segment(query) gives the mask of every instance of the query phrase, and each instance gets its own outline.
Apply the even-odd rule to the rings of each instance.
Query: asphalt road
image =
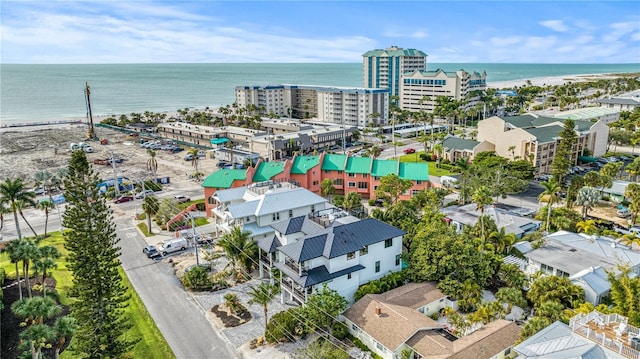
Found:
[[[172,349],[177,358],[235,358],[239,357],[227,342],[220,337],[207,319],[204,311],[182,288],[169,263],[153,260],[146,257],[141,250],[146,243],[131,223],[130,216],[116,219],[117,233],[121,240],[119,244],[123,250],[120,258],[123,267],[134,288],[141,298],[154,321]]]

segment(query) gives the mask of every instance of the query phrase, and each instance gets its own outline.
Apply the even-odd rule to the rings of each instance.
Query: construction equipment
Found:
[[[90,140],[96,140],[98,139],[94,129],[91,107],[90,98],[90,89],[88,85],[88,81],[85,84],[85,94],[87,110],[88,124],[89,127],[87,135],[87,139]]]

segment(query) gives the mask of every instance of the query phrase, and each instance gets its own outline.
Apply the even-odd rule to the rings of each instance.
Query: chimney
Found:
[[[376,306],[375,309],[375,315],[378,317],[380,317],[381,313],[381,308],[378,306]]]

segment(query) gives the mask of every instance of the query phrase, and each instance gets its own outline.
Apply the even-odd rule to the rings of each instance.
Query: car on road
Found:
[[[151,195],[155,192],[152,190],[145,190],[145,191],[138,193],[135,196],[136,199],[142,199],[146,197],[147,195]]]
[[[223,168],[231,164],[227,163],[229,162],[220,161],[217,163],[217,167],[219,168]]]
[[[194,158],[193,154],[189,153],[190,154],[187,154],[184,158],[185,161],[192,161]]]
[[[408,148],[403,151],[405,155],[406,154],[412,154],[416,152],[416,150],[412,148]]]
[[[161,253],[158,251],[156,247],[151,245],[146,245],[148,246],[143,247],[143,253],[149,258],[156,258],[161,256]]]
[[[341,148],[339,145],[333,145],[328,148],[331,150],[337,150]]]
[[[113,200],[113,203],[117,203],[115,204],[122,203],[132,201],[135,199],[131,196],[121,196]]]
[[[177,195],[173,197],[179,202],[177,203],[185,203],[191,201],[191,200],[189,196],[181,195]]]

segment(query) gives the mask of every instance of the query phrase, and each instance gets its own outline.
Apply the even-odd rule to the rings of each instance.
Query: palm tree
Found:
[[[320,185],[321,189],[321,193],[323,197],[328,197],[333,195],[336,191],[332,180],[328,178],[327,178],[322,181]],[[327,199],[330,201],[330,198]]]
[[[23,273],[27,288],[27,292],[30,299],[32,297],[30,281],[29,276],[29,269],[31,262],[37,259],[39,255],[39,250],[37,246],[33,241],[29,240],[25,240],[19,251],[19,256],[22,261],[23,265]]]
[[[595,188],[586,186],[580,189],[577,195],[576,199],[575,204],[582,207],[582,215],[583,219],[586,219],[588,212],[588,210],[592,209],[595,204],[597,204],[600,198],[600,192]]]
[[[544,191],[540,194],[539,198],[546,198],[548,205],[547,221],[546,226],[546,230],[548,233],[550,226],[551,215],[552,209],[552,205],[559,200],[558,193],[560,192],[561,188],[555,180],[551,179],[540,184],[544,187]]]
[[[498,290],[496,294],[496,297],[498,300],[507,304],[507,313],[510,314],[513,306],[524,307],[527,305],[526,299],[524,297],[520,288],[503,287]]]
[[[43,296],[47,297],[46,296],[46,285],[47,271],[57,267],[56,259],[60,258],[61,255],[57,248],[53,246],[44,246],[39,248],[39,254],[34,263],[36,271],[42,271],[42,286]]]
[[[626,188],[624,193],[625,197],[631,199],[631,201],[629,205],[629,209],[632,215],[631,219],[633,225],[635,225],[637,217],[640,211],[640,184],[636,183],[630,183]]]
[[[472,196],[472,202],[476,204],[476,210],[480,210],[481,229],[482,233],[483,241],[486,239],[484,231],[485,230],[484,223],[484,210],[486,205],[492,204],[492,198],[488,189],[486,186],[482,186],[477,189]]]
[[[34,324],[25,329],[20,335],[21,340],[27,341],[29,344],[32,359],[40,359],[42,356],[42,349],[45,348],[48,342],[54,339],[55,333],[53,329],[49,325],[43,324]]]
[[[27,203],[35,205],[35,193],[33,192],[25,191],[23,181],[19,178],[12,180],[7,178],[3,183],[0,183],[0,203],[8,203],[14,215],[14,219],[18,238],[21,240],[22,236],[18,220],[18,213],[20,211],[19,203]]]
[[[26,320],[20,324],[28,327],[20,336],[29,342],[32,358],[40,358],[40,351],[46,342],[52,339],[53,334],[50,327],[44,324],[44,319],[53,317],[62,313],[62,307],[49,297],[35,297],[24,299],[14,302],[11,307],[11,311],[17,316]]]
[[[148,232],[152,235],[151,217],[157,213],[159,208],[159,204],[158,199],[154,196],[146,196],[142,204],[142,208],[146,215],[147,221]]]
[[[0,201],[0,230],[2,230],[4,225],[4,214],[10,213],[11,212],[9,208],[7,207],[6,206],[4,202]]]
[[[30,205],[35,207],[37,205],[35,201],[33,203],[29,203],[22,201],[17,201],[16,204],[16,209],[17,209],[20,216],[24,221],[35,237],[37,237],[38,236],[34,229],[26,218],[24,214],[23,209],[27,209]]]
[[[40,171],[34,174],[35,179],[36,187],[42,186],[47,194],[49,195],[49,199],[53,202],[52,193],[52,189],[58,185],[60,181],[57,176],[48,171]]]
[[[492,231],[488,236],[489,241],[493,244],[497,253],[504,254],[508,254],[511,249],[512,245],[516,242],[516,238],[515,234],[511,233],[506,233],[504,227],[502,227],[497,231]]]
[[[19,269],[18,264],[21,259],[21,255],[22,247],[26,241],[22,239],[16,239],[18,240],[13,240],[7,243],[7,244],[2,251],[7,252],[11,263],[15,263],[15,278],[18,284],[19,294],[19,299],[21,300],[23,299],[22,290],[21,279],[19,275]]]
[[[237,272],[238,267],[247,272],[251,270],[256,259],[257,252],[257,246],[254,240],[250,238],[251,232],[242,230],[240,226],[235,226],[228,234],[227,232],[217,244],[224,249],[230,261],[233,271]]]
[[[266,333],[268,321],[268,309],[267,305],[280,291],[279,287],[273,284],[267,282],[263,282],[256,286],[249,286],[249,291],[248,293],[251,298],[248,303],[250,304],[258,304],[262,306],[265,317],[265,333]]]
[[[196,178],[199,178],[198,165],[198,159],[199,161],[198,154],[198,149],[194,148],[190,148],[187,153],[192,155],[193,159],[192,160],[192,165],[195,169],[196,174]]]
[[[147,161],[147,169],[152,172],[155,181],[157,179],[156,172],[157,174],[158,164],[156,158],[156,153],[155,151],[151,149],[147,149],[147,153],[151,156],[150,157]]]
[[[581,232],[590,235],[594,234],[598,232],[598,228],[594,220],[584,220],[576,223],[576,228],[578,232]]]
[[[54,325],[55,336],[57,340],[55,347],[55,358],[59,359],[59,355],[60,351],[64,345],[68,338],[70,338],[75,331],[77,327],[76,323],[75,318],[69,316],[65,316],[57,319]]]
[[[373,157],[374,159],[381,155],[382,150],[378,145],[374,145],[368,149],[366,150],[367,155]]]
[[[38,202],[37,207],[45,212],[45,220],[44,237],[47,237],[47,235],[48,219],[50,210],[54,209],[55,207],[54,203],[51,201],[47,200],[43,200],[43,201]]]
[[[233,293],[228,293],[223,296],[225,308],[226,307],[231,313],[235,314],[237,313],[239,308],[240,308],[240,302],[237,294]]]

